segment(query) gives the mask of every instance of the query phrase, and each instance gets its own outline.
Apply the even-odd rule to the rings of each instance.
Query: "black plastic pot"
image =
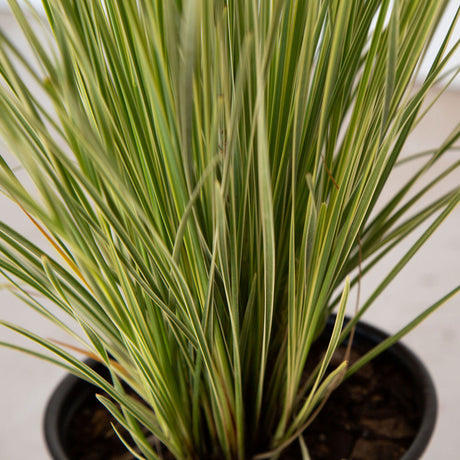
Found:
[[[44,433],[49,452],[54,460],[74,460],[69,457],[68,440],[68,428],[73,416],[79,407],[87,400],[94,397],[96,388],[88,383],[70,374],[61,382],[52,395],[47,406],[44,419]],[[401,460],[418,460],[426,448],[434,429],[437,411],[437,400],[433,382],[423,363],[405,346],[398,343],[385,352],[388,357],[396,362],[410,377],[414,386],[414,392],[417,396],[417,403],[419,407],[419,411],[422,415],[420,424],[417,434],[410,447]],[[386,333],[365,323],[360,323],[357,328],[354,341],[372,346],[377,344],[389,336]],[[103,366],[93,361],[89,360],[92,366],[107,379],[107,372]],[[331,328],[333,323],[331,318],[326,328]]]
[[[84,405],[90,398],[94,398],[96,392],[101,392],[95,386],[71,374],[69,374],[61,381],[52,394],[47,405],[44,418],[44,430],[45,440],[52,459],[57,460],[72,460],[69,455],[69,428],[71,421],[78,409]],[[92,359],[84,361],[105,378],[109,379],[109,374],[103,365]]]

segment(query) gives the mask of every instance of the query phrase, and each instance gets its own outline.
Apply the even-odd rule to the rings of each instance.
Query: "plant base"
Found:
[[[320,414],[307,430],[304,438],[310,451],[311,458],[315,460],[340,460],[344,458],[356,460],[380,459],[389,460],[417,460],[427,445],[435,425],[436,411],[436,398],[432,380],[421,362],[403,345],[397,344],[360,370],[337,389],[325,405]],[[60,385],[50,400],[45,417],[45,435],[53,460],[125,460],[132,459],[110,426],[114,421],[94,396],[96,388],[70,375]],[[360,324],[355,337],[351,361],[356,359],[388,335],[366,324]],[[295,443],[280,456],[280,460],[301,460],[299,445]],[[336,364],[342,360],[343,347],[335,357]],[[173,460],[166,451],[162,453],[165,460]],[[318,350],[324,350],[324,346],[319,343]]]

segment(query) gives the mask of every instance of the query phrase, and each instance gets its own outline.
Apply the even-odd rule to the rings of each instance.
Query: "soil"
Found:
[[[404,374],[396,363],[384,354],[362,368],[333,392],[320,414],[303,434],[312,460],[399,460],[413,440],[420,425],[421,417],[410,376]],[[69,428],[70,460],[130,460],[134,458],[127,451],[109,424],[113,423],[122,434],[127,434],[107,412],[95,398],[90,398],[86,406],[76,413]],[[279,460],[298,460],[302,458],[297,442],[290,447],[284,452]],[[350,362],[354,360],[367,350],[354,346]],[[163,452],[163,460],[174,460],[169,453]],[[341,361],[340,356],[335,356],[337,363]]]
[[[408,449],[415,437],[420,426],[422,417],[421,409],[411,376],[403,371],[402,367],[385,353],[363,367],[335,390],[317,417],[304,433],[304,438],[312,460],[399,460]],[[296,442],[285,455],[280,458],[283,460],[297,460],[302,458]],[[369,349],[355,344],[350,359],[351,364]],[[332,367],[340,363],[345,350],[341,349]]]
[[[69,460],[131,460],[134,458],[126,449],[112,427],[112,423],[117,430],[126,440],[130,440],[130,436],[127,432],[111,415],[96,398],[93,393],[86,399],[84,404],[75,412],[68,426],[66,443]]]

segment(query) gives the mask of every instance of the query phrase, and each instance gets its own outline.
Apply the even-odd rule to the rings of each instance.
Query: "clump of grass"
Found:
[[[132,436],[124,442],[140,448],[139,458],[161,458],[140,427],[147,429],[178,459],[235,459],[276,457],[289,443],[302,439],[302,434],[322,402],[346,376],[404,335],[460,289],[456,288],[351,368],[345,360],[331,372],[327,369],[334,351],[368,308],[460,201],[459,186],[428,201],[425,195],[459,167],[460,161],[452,162],[415,193],[411,190],[452,149],[460,134],[459,127],[435,150],[424,154],[405,183],[379,211],[375,206],[411,132],[423,116],[422,105],[429,89],[460,71],[444,72],[458,42],[449,47],[449,39],[458,11],[424,81],[415,86],[418,67],[448,2],[364,0],[342,1],[234,0],[188,1],[42,0],[54,47],[47,48],[16,0],[9,1],[34,53],[36,64],[29,63],[12,41],[1,33],[0,60],[0,131],[35,188],[33,192],[18,179],[15,164],[0,158],[0,188],[20,207],[49,241],[49,249],[39,248],[5,222],[0,223],[0,270],[25,302],[61,327],[109,368],[115,383],[109,384],[62,347],[14,324],[1,323],[45,347],[52,354],[32,352],[99,386],[111,397],[100,399]],[[428,227],[382,281],[344,329],[343,323],[349,290],[394,246],[427,221]],[[335,308],[338,314],[324,356],[304,386],[304,371],[312,344]],[[74,333],[40,300],[43,296],[77,322],[82,334]],[[40,97],[24,84],[19,69],[37,81]],[[145,405],[125,393],[123,380],[143,398]]]

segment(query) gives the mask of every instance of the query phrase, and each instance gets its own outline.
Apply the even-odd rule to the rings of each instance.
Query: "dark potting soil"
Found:
[[[417,412],[417,403],[410,377],[402,373],[398,365],[383,355],[365,366],[335,390],[315,420],[303,434],[312,460],[399,460],[411,443],[415,436],[421,420],[421,414]],[[70,460],[133,460],[109,424],[113,423],[125,438],[130,441],[129,435],[108,413],[95,398],[89,398],[86,406],[76,413],[69,428]],[[302,459],[297,441],[281,455],[281,460],[297,460]],[[360,350],[358,346],[354,346],[350,361],[356,360],[365,350]],[[163,460],[173,460],[172,456],[167,452],[163,452]],[[336,355],[332,368],[341,361],[341,357]]]
[[[127,450],[112,427],[112,423],[124,439],[131,444],[131,439],[128,433],[102,405],[92,393],[85,401],[83,406],[79,407],[71,419],[67,430],[66,449],[70,460],[132,460],[135,458]],[[171,457],[165,457],[165,460],[175,460]]]
[[[304,438],[312,460],[399,460],[408,449],[416,435],[421,423],[422,413],[412,379],[394,360],[383,354],[360,369],[333,392],[317,417],[304,433]],[[297,442],[280,459],[285,460],[297,460],[302,458]],[[350,363],[354,362],[369,349],[355,344],[350,357]],[[345,350],[341,348],[334,358],[333,368],[339,364]]]

